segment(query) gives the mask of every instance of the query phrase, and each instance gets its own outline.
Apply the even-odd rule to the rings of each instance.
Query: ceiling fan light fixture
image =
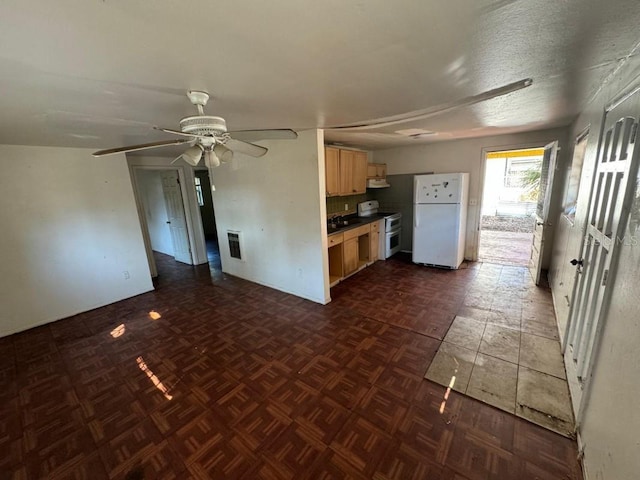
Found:
[[[213,151],[217,156],[223,163],[230,162],[233,158],[233,151],[221,144],[216,144],[213,149]]]
[[[204,151],[205,164],[209,169],[217,167],[220,165],[220,158],[216,155],[215,151],[211,149],[208,149]]]
[[[199,145],[194,145],[185,151],[182,155],[182,159],[192,166],[197,166],[202,156],[203,148]]]

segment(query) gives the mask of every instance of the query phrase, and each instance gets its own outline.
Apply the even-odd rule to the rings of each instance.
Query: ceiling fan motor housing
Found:
[[[222,117],[202,115],[200,116],[185,117],[180,122],[180,127],[182,132],[206,136],[214,136],[221,135],[227,132],[226,122]]]

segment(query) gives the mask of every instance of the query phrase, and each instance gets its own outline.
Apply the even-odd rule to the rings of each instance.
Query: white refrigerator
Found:
[[[412,259],[414,263],[424,264],[457,269],[464,259],[469,177],[469,173],[454,173],[450,174],[440,174],[418,175],[414,176],[414,209]]]

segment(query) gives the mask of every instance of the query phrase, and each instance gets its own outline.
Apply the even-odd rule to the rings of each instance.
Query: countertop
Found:
[[[342,225],[334,229],[328,227],[327,232],[328,236],[347,231],[365,225],[378,221],[384,218],[388,214],[377,214],[373,215],[364,217],[353,217],[347,218],[349,225]]]

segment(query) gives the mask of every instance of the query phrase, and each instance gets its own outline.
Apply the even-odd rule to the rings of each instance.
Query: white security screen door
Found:
[[[634,94],[608,112],[600,142],[587,215],[584,239],[579,257],[570,262],[579,269],[569,317],[569,325],[565,341],[565,360],[568,374],[577,379],[577,387],[571,392],[576,415],[582,410],[584,399],[582,393],[591,376],[595,350],[610,297],[612,280],[615,276],[620,242],[628,241],[623,236],[635,187],[638,150],[636,146],[638,121],[637,117],[640,110],[640,95]]]
[[[542,259],[544,251],[545,235],[545,231],[546,227],[550,226],[548,217],[554,174],[556,166],[556,160],[558,148],[558,142],[556,141],[545,146],[541,170],[539,191],[536,210],[536,220],[532,242],[531,256],[529,263],[529,269],[536,286],[540,283],[542,268]]]
[[[167,223],[169,227],[173,245],[175,260],[192,265],[192,260],[183,202],[177,171],[168,171],[161,174],[162,184],[168,218]]]

